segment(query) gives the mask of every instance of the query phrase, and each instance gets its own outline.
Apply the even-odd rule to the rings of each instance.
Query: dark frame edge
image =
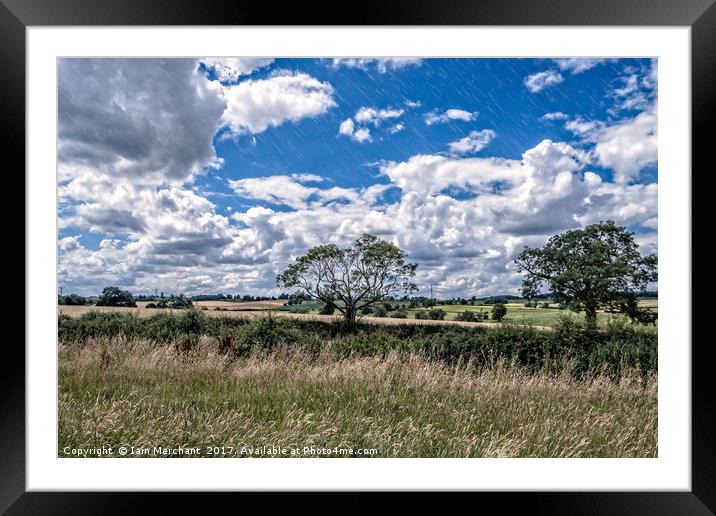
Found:
[[[692,407],[699,407],[692,414],[692,492],[604,493],[513,493],[507,506],[522,506],[538,513],[553,513],[556,507],[571,506],[571,512],[629,514],[714,514],[716,510],[716,492],[713,480],[716,476],[716,454],[712,444],[716,429],[715,413],[706,346],[696,346],[692,344]],[[71,514],[88,511],[96,512],[104,505],[103,513],[121,513],[146,507],[143,498],[152,495],[133,493],[52,493],[26,492],[25,431],[25,351],[20,347],[13,349],[12,366],[4,370],[0,400],[0,458],[0,513],[25,514],[51,511],[57,514]],[[0,59],[6,70],[12,70],[0,84],[0,95],[4,100],[0,109],[0,133],[7,156],[17,156],[13,164],[25,171],[25,92],[26,24],[53,24],[51,13],[10,10],[3,0],[0,4]],[[698,16],[689,15],[692,27],[692,170],[709,170],[710,166],[710,124],[716,119],[713,93],[716,89],[716,40],[712,37],[716,30],[716,6],[712,1]],[[163,493],[155,496],[185,512],[190,508],[189,493]],[[660,24],[665,25],[678,24],[684,20],[683,12],[681,17]],[[484,492],[483,496],[496,499],[500,494]],[[468,24],[474,16],[468,16],[460,24]],[[226,500],[228,493],[212,499]],[[78,24],[89,24],[86,18],[91,12]],[[25,194],[24,173],[21,188]],[[542,25],[538,18],[531,24]],[[481,20],[485,24],[493,24],[487,20]],[[201,507],[206,510],[205,499]],[[663,13],[663,21],[669,16]]]
[[[9,173],[15,167],[11,177],[16,181],[14,197],[25,199],[25,43],[25,25],[17,16],[0,2],[0,60],[6,73],[0,84],[0,98],[4,99],[0,107],[0,140],[4,156],[9,157],[13,165],[6,168]],[[2,375],[2,391],[0,397],[0,480],[0,512],[4,512],[13,502],[25,492],[25,346],[18,346],[13,343],[5,348],[8,352]],[[22,305],[25,310],[25,284],[12,289],[17,292],[22,291]],[[17,241],[25,242],[25,223],[21,226],[23,234]],[[23,263],[22,268],[25,272],[25,246],[23,245]],[[18,274],[13,281],[21,282]],[[6,340],[13,341],[13,337]]]
[[[693,179],[696,171],[703,174],[712,169],[713,122],[716,118],[716,102],[714,98],[716,85],[716,4],[712,4],[694,23],[691,28],[692,96],[692,207],[694,198]],[[716,449],[713,444],[716,433],[716,408],[713,395],[712,373],[708,368],[710,361],[708,344],[701,339],[697,342],[692,338],[692,483],[692,493],[712,511],[716,513]],[[706,266],[704,255],[694,255],[692,245],[692,286],[694,270],[700,265]],[[701,312],[691,288],[692,313]],[[697,221],[692,209],[692,226]],[[692,241],[696,233],[692,227]],[[699,195],[707,195],[702,190]]]

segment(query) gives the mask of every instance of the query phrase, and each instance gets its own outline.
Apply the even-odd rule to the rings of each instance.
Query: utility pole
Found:
[[[430,285],[430,298],[432,302],[433,299],[433,288],[431,283]]]
[[[63,290],[63,286],[59,286],[59,295],[62,296]]]

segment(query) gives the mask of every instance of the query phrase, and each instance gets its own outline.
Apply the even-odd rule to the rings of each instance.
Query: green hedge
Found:
[[[173,344],[185,349],[203,335],[215,338],[225,352],[240,355],[252,352],[270,351],[278,345],[299,346],[315,352],[329,349],[341,356],[361,355],[382,356],[393,350],[403,353],[412,353],[452,363],[468,360],[477,365],[487,367],[498,362],[521,367],[534,372],[547,370],[560,373],[566,366],[576,375],[599,373],[619,378],[624,370],[636,370],[646,375],[657,370],[657,334],[655,329],[623,322],[611,322],[602,330],[591,332],[573,318],[563,318],[555,331],[544,331],[531,328],[502,325],[492,328],[451,325],[377,324],[358,323],[348,326],[340,321],[323,321],[268,317],[255,318],[207,317],[195,309],[181,314],[159,314],[143,319],[132,314],[89,312],[77,318],[60,315],[59,320],[59,337],[62,342],[81,342],[93,337],[121,335],[129,339],[139,338],[148,339],[160,345]]]

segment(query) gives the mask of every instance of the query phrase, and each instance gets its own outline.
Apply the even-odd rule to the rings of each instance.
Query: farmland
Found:
[[[328,322],[341,320],[340,315],[320,315],[317,310],[308,310],[301,312],[293,312],[282,310],[267,310],[259,308],[251,308],[221,307],[209,309],[201,312],[209,317],[249,319],[265,317],[269,316],[283,318],[313,321],[321,321]],[[77,317],[90,313],[119,313],[130,314],[142,317],[150,317],[163,314],[181,315],[186,310],[145,308],[141,306],[133,307],[107,307],[85,306],[63,306],[59,308],[59,314],[71,317]],[[415,325],[446,325],[494,327],[498,325],[493,322],[467,322],[451,320],[434,320],[400,319],[381,317],[364,316],[359,319],[364,323],[386,325],[406,324]],[[550,327],[534,326],[538,329],[550,330]]]
[[[334,320],[340,318],[339,314],[328,316],[319,314],[322,304],[317,302],[305,302],[300,305],[290,306],[280,300],[246,302],[228,301],[196,301],[195,306],[211,316],[253,317],[266,316],[269,312],[280,317],[306,318],[318,320]],[[555,328],[562,317],[578,318],[582,315],[566,310],[561,310],[553,303],[550,308],[528,307],[523,303],[506,303],[507,314],[503,321],[506,324],[529,325],[541,328]],[[483,322],[463,322],[455,320],[460,313],[467,311],[490,313],[492,305],[485,305],[437,304],[434,308],[440,309],[446,312],[444,321],[417,320],[415,316],[420,309],[406,309],[407,319],[395,319],[390,317],[390,313],[385,317],[362,316],[361,320],[365,322],[384,324],[406,323],[411,324],[441,324],[448,320],[454,324],[473,326],[494,326],[500,324],[488,319]],[[181,310],[170,310],[146,308],[147,302],[137,302],[137,308],[82,306],[59,306],[59,312],[74,317],[91,311],[108,312],[123,312],[134,313],[141,316],[149,316],[164,312],[182,313]],[[606,313],[601,311],[597,313],[599,324],[603,327],[609,320],[625,320],[624,316]],[[654,311],[658,311],[658,301],[653,298],[639,301],[640,307]],[[401,301],[394,304],[401,305]]]

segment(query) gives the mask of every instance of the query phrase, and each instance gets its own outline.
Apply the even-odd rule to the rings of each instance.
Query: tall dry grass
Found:
[[[114,337],[92,339],[82,344],[61,344],[59,352],[59,456],[66,456],[65,448],[110,447],[200,446],[205,457],[204,446],[232,446],[231,457],[242,455],[238,450],[275,446],[302,448],[308,446],[348,449],[376,449],[378,457],[653,457],[657,455],[657,378],[625,374],[617,383],[600,377],[576,380],[569,375],[528,374],[511,366],[479,370],[465,362],[450,366],[416,356],[340,357],[325,351],[316,356],[297,349],[282,348],[237,359],[220,354],[214,339],[202,337],[189,353],[139,340]]]

